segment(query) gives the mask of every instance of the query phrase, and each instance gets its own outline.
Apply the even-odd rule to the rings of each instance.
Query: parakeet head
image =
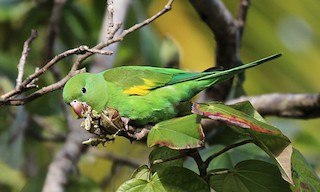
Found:
[[[95,110],[99,112],[103,109],[107,100],[107,87],[106,83],[103,78],[103,77],[96,74],[84,73],[76,75],[69,80],[65,85],[63,89],[63,98],[65,102],[71,106],[76,114],[81,118],[86,111],[89,105]]]

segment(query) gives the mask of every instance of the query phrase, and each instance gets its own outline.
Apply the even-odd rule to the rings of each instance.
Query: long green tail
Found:
[[[217,78],[217,81],[213,82],[216,83],[228,79],[244,70],[249,68],[254,67],[261,64],[275,59],[283,55],[281,54],[283,53],[278,53],[262,59],[246,64],[242,65],[229,69],[213,73],[209,75],[204,76],[198,79],[199,80],[205,80],[210,79]]]

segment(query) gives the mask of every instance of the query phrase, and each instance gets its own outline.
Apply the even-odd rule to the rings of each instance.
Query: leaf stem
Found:
[[[207,158],[204,163],[208,166],[213,159],[222,154],[226,152],[231,149],[244,145],[249,143],[253,143],[254,142],[253,139],[249,139],[247,140],[246,140],[236,143],[230,145],[216,153]]]
[[[207,182],[208,182],[207,171],[207,166],[208,168],[207,164],[204,163],[202,159],[200,153],[199,155],[199,151],[197,149],[193,149],[191,150],[190,151],[189,156],[192,157],[195,161],[197,165],[199,170],[200,176],[201,177]]]

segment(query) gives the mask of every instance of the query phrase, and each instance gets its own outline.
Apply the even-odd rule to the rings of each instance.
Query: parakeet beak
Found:
[[[74,101],[70,102],[70,104],[74,111],[78,116],[79,118],[83,118],[85,113],[86,112],[88,108],[88,104],[84,102],[76,101],[78,100],[72,100]]]

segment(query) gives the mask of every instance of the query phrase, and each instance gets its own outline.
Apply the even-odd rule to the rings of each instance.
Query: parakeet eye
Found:
[[[84,87],[83,86],[82,91],[83,94],[86,93],[86,88]]]

